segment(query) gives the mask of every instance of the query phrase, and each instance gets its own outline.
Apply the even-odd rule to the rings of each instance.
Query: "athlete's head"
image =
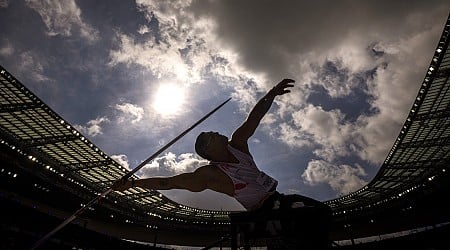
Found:
[[[199,134],[196,140],[195,145],[195,150],[197,154],[204,158],[208,160],[212,160],[213,156],[220,152],[223,148],[222,149],[222,144],[226,144],[228,140],[227,136],[222,135],[217,132],[209,131],[211,132],[203,132]]]

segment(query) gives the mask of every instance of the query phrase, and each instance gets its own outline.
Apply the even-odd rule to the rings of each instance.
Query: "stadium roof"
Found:
[[[405,123],[388,155],[374,179],[367,185],[355,192],[326,202],[336,214],[355,209],[359,209],[390,201],[431,181],[443,171],[449,170],[450,150],[450,53],[448,49],[450,25],[448,18],[445,27],[425,77]],[[110,187],[114,181],[122,177],[128,171],[85,137],[49,107],[0,65],[0,141],[42,165],[42,171],[50,171],[90,192],[94,195],[102,192]],[[221,224],[229,221],[228,211],[215,211],[193,208],[176,203],[164,196],[158,191],[140,188],[133,188],[123,192],[115,192],[114,197],[127,200],[138,207],[145,209],[148,213],[160,218],[175,218],[180,221],[206,221]]]

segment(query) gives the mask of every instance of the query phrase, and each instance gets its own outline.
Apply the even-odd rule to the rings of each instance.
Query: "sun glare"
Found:
[[[169,116],[178,113],[181,109],[184,102],[185,96],[184,90],[181,87],[174,84],[161,84],[154,96],[153,108],[160,114],[164,116]]]

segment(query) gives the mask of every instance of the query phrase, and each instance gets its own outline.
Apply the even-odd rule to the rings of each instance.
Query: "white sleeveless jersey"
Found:
[[[228,146],[229,150],[240,163],[212,162],[212,164],[216,165],[226,174],[230,177],[233,182],[235,190],[233,197],[248,210],[253,210],[258,208],[264,201],[268,197],[275,192],[278,182],[274,179],[258,169],[252,157],[249,155],[236,149],[229,145]]]

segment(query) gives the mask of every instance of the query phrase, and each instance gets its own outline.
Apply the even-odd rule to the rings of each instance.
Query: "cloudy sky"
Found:
[[[260,169],[279,180],[278,191],[285,193],[297,193],[326,201],[359,189],[374,177],[391,147],[411,107],[434,51],[450,10],[450,2],[409,0],[389,1],[341,1],[197,0],[162,1],[139,0],[0,0],[0,63],[48,105],[104,151],[126,167],[133,168],[227,98],[232,97],[232,101],[138,172],[138,176],[168,176],[193,170],[207,162],[195,154],[193,144],[200,131],[217,131],[229,136],[237,128],[260,97],[283,78],[294,78],[296,82],[290,94],[278,97],[250,142],[250,149]],[[241,206],[231,198],[209,191],[198,193],[177,190],[162,192],[168,197],[183,204],[208,209],[241,210]]]

